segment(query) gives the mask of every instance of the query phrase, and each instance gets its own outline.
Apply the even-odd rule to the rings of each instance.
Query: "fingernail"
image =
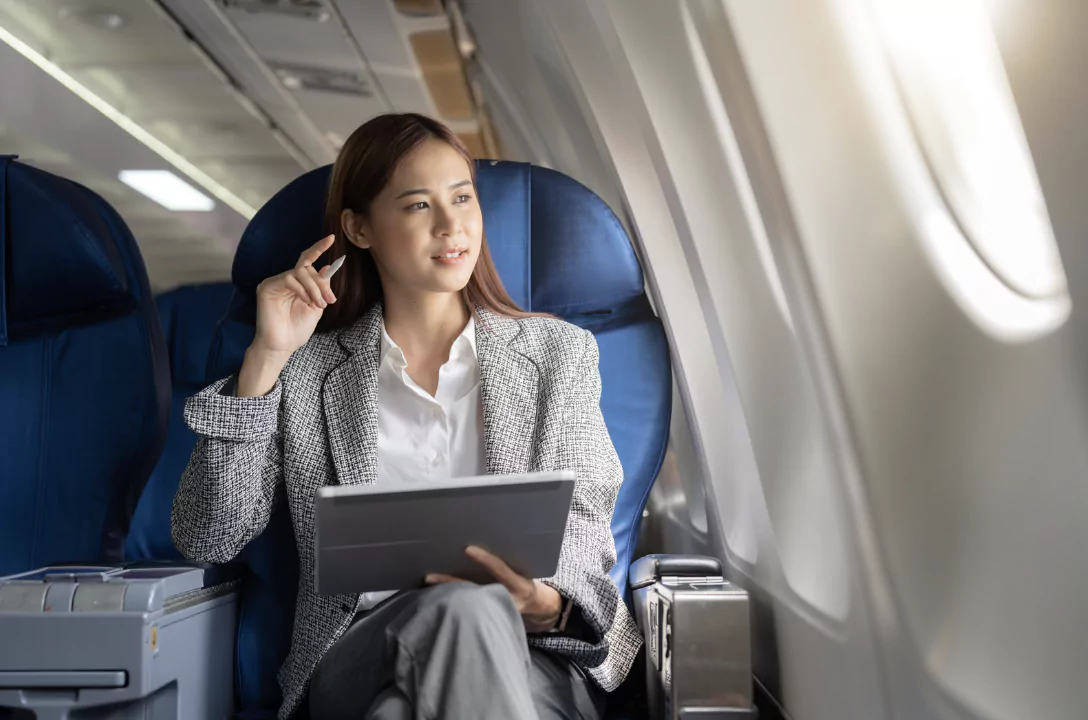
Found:
[[[437,576],[431,574],[425,575],[424,582],[427,584],[433,584],[437,582]]]

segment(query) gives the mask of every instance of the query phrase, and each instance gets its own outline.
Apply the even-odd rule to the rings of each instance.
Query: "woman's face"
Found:
[[[342,218],[347,235],[355,245],[369,249],[378,267],[384,288],[413,292],[448,293],[459,292],[467,285],[477,260],[482,241],[483,221],[468,162],[452,147],[440,140],[429,140],[401,161],[388,184],[372,202],[368,218],[345,210]]]

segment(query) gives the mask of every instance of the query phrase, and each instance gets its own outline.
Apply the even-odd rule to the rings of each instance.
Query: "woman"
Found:
[[[387,115],[368,121],[347,140],[333,169],[326,211],[331,235],[303,252],[294,268],[260,283],[255,337],[236,376],[216,383],[189,400],[185,420],[200,437],[175,498],[171,525],[174,543],[188,558],[212,562],[227,562],[267,526],[278,484],[285,482],[300,555],[300,583],[291,650],[279,676],[285,698],[279,717],[347,718],[364,717],[539,718],[600,717],[604,694],[623,681],[641,641],[608,571],[616,558],[609,524],[623,473],[599,411],[598,349],[591,334],[557,319],[522,313],[505,293],[488,252],[471,159],[463,144],[445,126],[419,115]],[[493,575],[497,583],[481,587],[446,577],[427,577],[428,587],[395,595],[318,596],[313,585],[314,494],[328,483],[349,484],[558,469],[575,469],[577,482],[557,574],[544,580],[519,577],[498,558],[474,547],[465,551]],[[318,271],[313,264],[330,249],[344,266],[329,280],[329,265]]]

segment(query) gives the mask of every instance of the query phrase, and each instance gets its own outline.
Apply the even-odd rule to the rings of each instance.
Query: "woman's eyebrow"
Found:
[[[430,190],[423,188],[418,189],[414,189],[403,192],[394,199],[398,200],[411,195],[419,194],[426,195],[430,194]],[[467,185],[471,185],[472,181],[467,179],[455,183],[449,186],[449,189],[453,190]]]

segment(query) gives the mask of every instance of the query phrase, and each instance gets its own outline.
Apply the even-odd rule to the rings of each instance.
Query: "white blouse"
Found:
[[[475,320],[470,317],[466,327],[453,343],[448,361],[440,368],[438,385],[434,398],[421,388],[407,373],[408,363],[402,351],[390,337],[382,324],[378,390],[377,482],[381,484],[414,483],[486,474],[479,364],[476,351]],[[359,608],[369,609],[394,593],[390,591],[363,594]]]

